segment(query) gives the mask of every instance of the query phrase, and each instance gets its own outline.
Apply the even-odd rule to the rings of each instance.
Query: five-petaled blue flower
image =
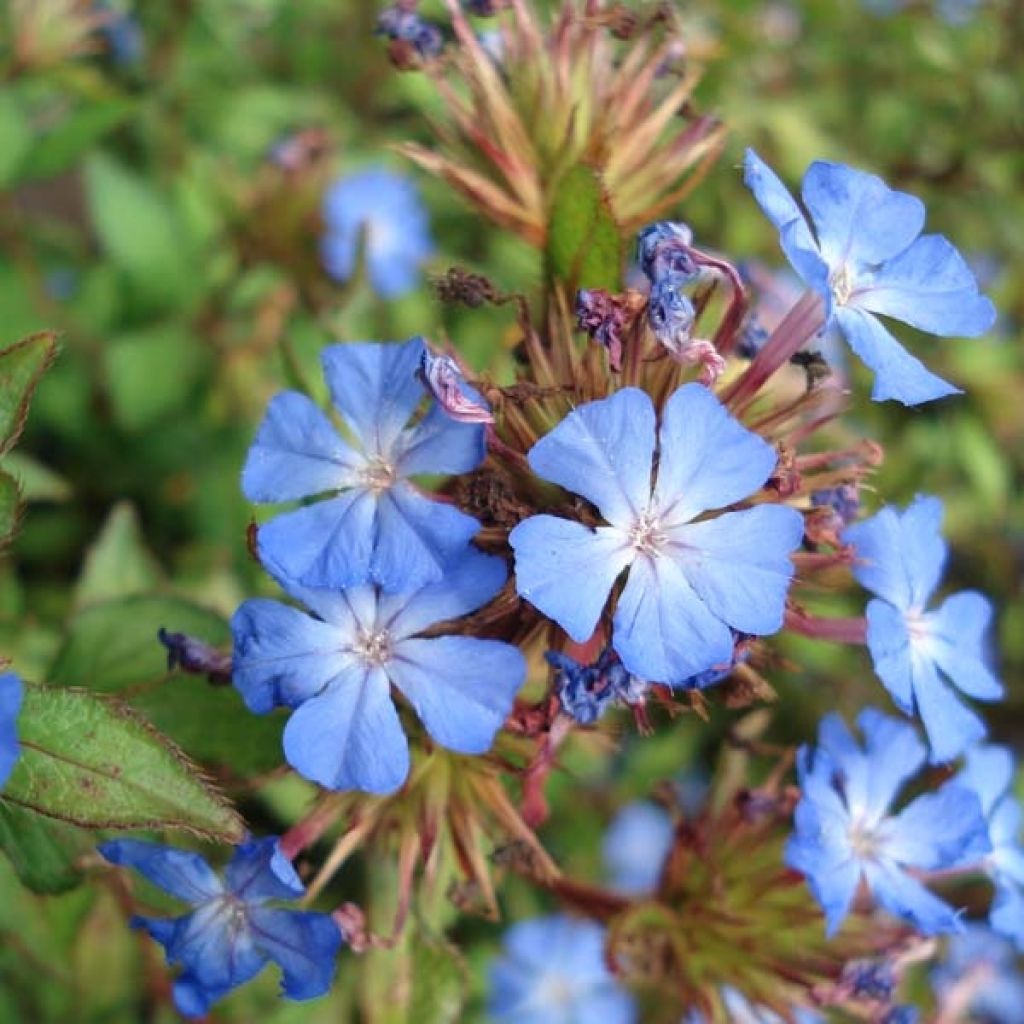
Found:
[[[671,818],[665,810],[653,803],[638,801],[626,805],[617,814],[604,836],[602,847],[602,857],[614,888],[618,891],[631,894],[652,892],[657,886],[665,860],[672,846],[674,830]]]
[[[492,964],[490,974],[491,987],[488,1010],[494,1021],[518,1024],[574,1024],[585,1021],[606,1024],[631,1024],[638,1019],[637,1007],[631,995],[616,982],[604,959],[604,928],[594,923],[560,915],[518,922],[505,933],[503,955]]]
[[[1012,939],[1024,953],[1024,848],[1021,844],[1022,809],[1020,804],[1013,796],[1014,759],[1008,749],[996,746],[975,747],[967,755],[965,769],[958,778],[979,796],[987,820],[992,850],[985,858],[984,864],[994,883],[995,893],[989,919],[994,930]]]
[[[0,673],[0,789],[4,786],[18,758],[20,751],[17,734],[17,720],[21,707],[23,696],[23,689],[21,680],[15,673]]]
[[[981,926],[971,926],[950,939],[945,959],[932,974],[932,983],[941,1005],[952,1005],[952,999],[957,996],[964,1013],[961,1019],[994,1024],[1020,1024],[1024,997],[1024,975],[1019,968],[1013,945],[990,930]]]
[[[321,241],[321,253],[324,266],[329,275],[338,281],[347,282],[356,272],[361,243],[370,284],[385,299],[396,298],[416,288],[420,277],[420,266],[434,251],[427,213],[413,184],[406,176],[381,168],[372,168],[340,179],[327,190],[323,203],[324,234]]]
[[[651,485],[655,451],[655,410],[647,394],[633,387],[577,408],[529,451],[529,463],[537,474],[589,499],[609,524],[592,530],[580,523],[547,515],[529,517],[512,531],[518,593],[559,624],[577,642],[585,642],[594,631],[616,578],[628,567],[629,575],[614,612],[612,645],[630,673],[648,681],[679,685],[700,672],[733,662],[734,630],[755,636],[779,630],[792,571],[789,553],[802,541],[802,517],[794,508],[767,503],[694,522],[706,512],[744,500],[763,485],[777,464],[775,449],[738,423],[705,387],[692,383],[679,388],[667,401],[660,426],[656,485]]]
[[[848,913],[862,878],[881,907],[929,935],[959,929],[957,911],[931,893],[911,872],[945,869],[986,853],[990,846],[980,803],[975,793],[954,780],[935,792],[919,796],[895,815],[889,810],[903,784],[925,764],[927,751],[911,725],[868,708],[857,719],[866,744],[862,750],[838,715],[830,714],[820,723],[817,749],[802,748],[797,762],[802,795],[795,814],[795,831],[786,848],[786,863],[804,873],[815,897],[825,912],[829,936],[834,934]]]
[[[920,235],[925,220],[925,207],[916,197],[890,189],[879,177],[838,164],[819,161],[812,163],[804,177],[801,196],[806,214],[775,174],[752,150],[746,151],[745,180],[767,216],[779,230],[781,246],[795,270],[825,301],[827,323],[837,323],[854,352],[876,373],[872,396],[877,401],[893,398],[909,406],[955,393],[959,390],[929,371],[891,335],[875,315],[890,316],[928,333],[946,337],[983,335],[995,322],[996,312],[990,301],[979,293],[976,280],[958,251],[941,235]]]
[[[231,620],[234,638],[234,682],[251,710],[263,714],[280,705],[295,709],[284,731],[285,758],[300,774],[329,788],[389,793],[401,786],[409,771],[409,747],[391,695],[392,684],[407,699],[436,743],[462,754],[486,753],[509,712],[525,676],[525,662],[518,649],[501,641],[450,635],[425,638],[417,635],[436,623],[462,616],[484,605],[502,588],[507,574],[503,560],[469,550],[442,581],[391,596],[368,584],[343,590],[302,588],[281,577],[285,591],[311,608],[317,617],[270,599],[247,600]]]
[[[952,595],[935,611],[924,610],[939,582],[948,550],[940,532],[943,507],[938,498],[920,496],[903,512],[888,506],[869,519],[848,528],[842,535],[843,542],[854,545],[856,560],[852,571],[856,579],[877,597],[867,605],[867,641],[876,672],[901,710],[910,715],[918,712],[927,732],[935,762],[952,760],[986,734],[983,720],[961,703],[943,677],[964,693],[979,700],[995,700],[1003,695],[1003,688],[986,663],[986,634],[992,615],[991,604],[981,595],[970,590]]]
[[[233,989],[255,977],[270,959],[281,968],[283,994],[289,999],[306,1000],[325,994],[331,985],[342,935],[329,914],[276,908],[271,901],[293,901],[304,893],[304,887],[273,836],[244,843],[237,848],[221,879],[199,854],[129,839],[106,842],[97,849],[111,863],[137,870],[152,883],[194,907],[190,913],[174,919],[135,917],[131,924],[144,929],[165,948],[168,962],[183,967],[173,987],[175,1004],[185,1016],[204,1016],[211,1005]]]
[[[268,568],[310,587],[344,587],[373,581],[389,592],[415,587],[440,578],[447,564],[464,552],[480,523],[452,506],[423,496],[406,480],[421,473],[462,473],[474,469],[484,458],[483,427],[455,421],[434,402],[423,418],[408,425],[426,392],[417,375],[426,346],[419,336],[401,344],[353,343],[328,346],[321,357],[332,400],[351,441],[344,439],[327,415],[305,395],[288,391],[274,396],[248,455],[242,478],[243,493],[253,502],[276,503],[329,494],[330,498],[277,517],[259,529],[257,545],[261,559]]]

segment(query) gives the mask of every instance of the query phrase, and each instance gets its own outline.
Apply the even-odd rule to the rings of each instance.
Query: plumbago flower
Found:
[[[502,588],[507,576],[503,560],[469,550],[440,582],[390,595],[370,583],[341,589],[313,589],[295,585],[286,575],[274,572],[289,595],[307,604],[316,617],[276,601],[261,599],[246,601],[232,619],[235,650],[234,683],[252,712],[265,713],[278,705],[295,709],[284,731],[284,752],[289,763],[304,776],[331,789],[391,793],[400,787],[409,773],[409,748],[390,692],[392,684],[413,707],[432,739],[458,754],[486,753],[509,712],[527,671],[519,649],[499,641],[452,635],[425,638],[418,635],[435,623],[460,617],[484,605]]]
[[[173,988],[175,1005],[182,1014],[192,1017],[204,1016],[212,1005],[232,989],[254,978],[270,960],[281,968],[283,993],[289,999],[306,1000],[325,994],[330,987],[343,936],[329,914],[269,907],[273,901],[293,901],[306,891],[290,862],[280,851],[275,836],[247,842],[237,848],[221,879],[200,855],[152,843],[119,839],[99,845],[99,852],[112,864],[133,868],[158,887],[194,907],[190,913],[174,919],[135,917],[131,922],[164,946],[169,963],[183,966]]]
[[[409,424],[426,391],[417,376],[426,349],[420,336],[402,344],[348,343],[326,347],[321,358],[332,401],[352,442],[344,439],[327,415],[305,395],[289,391],[274,396],[247,457],[242,478],[243,492],[253,502],[278,503],[326,494],[331,498],[279,516],[259,528],[257,544],[261,559],[302,585],[343,587],[370,581],[391,592],[439,579],[450,562],[464,552],[480,523],[452,506],[423,496],[407,480],[420,473],[463,473],[476,468],[484,457],[484,430],[477,424],[458,422],[435,402],[421,419]]]
[[[786,863],[804,873],[815,897],[825,911],[828,934],[833,936],[850,910],[861,880],[883,908],[928,935],[958,930],[958,912],[934,895],[910,871],[942,870],[979,857],[991,849],[981,806],[975,793],[954,779],[935,792],[919,796],[895,815],[889,810],[901,787],[925,764],[926,752],[913,727],[868,707],[857,719],[866,744],[861,748],[838,715],[830,714],[820,722],[817,749],[801,748],[798,762],[801,796],[795,815],[795,833],[786,847]]]
[[[976,280],[958,251],[942,235],[921,235],[925,217],[924,205],[916,197],[888,188],[879,177],[838,164],[815,161],[804,176],[801,196],[806,214],[772,170],[751,150],[746,150],[745,181],[770,221],[780,230],[780,243],[789,261],[808,286],[821,295],[825,304],[826,324],[836,323],[857,356],[875,372],[873,400],[895,399],[910,406],[956,393],[960,390],[929,371],[892,336],[875,315],[893,317],[923,331],[945,337],[982,335],[995,323],[996,312],[991,302],[979,293]]]
[[[631,894],[652,892],[657,886],[664,861],[670,851],[674,830],[671,818],[665,810],[651,802],[635,802],[627,805],[620,810],[606,832],[602,843],[602,858],[615,890]]]
[[[1008,749],[996,746],[981,746],[968,752],[965,767],[958,779],[978,795],[987,821],[992,850],[984,860],[984,865],[995,886],[995,895],[989,918],[992,929],[1013,940],[1020,951],[1024,952],[1024,848],[1021,844],[1022,813],[1020,803],[1013,797],[1014,758]]]
[[[581,644],[593,634],[616,578],[628,568],[630,572],[614,613],[612,645],[629,672],[646,680],[677,685],[715,666],[733,663],[734,630],[755,636],[778,631],[793,568],[788,556],[803,538],[802,516],[793,508],[765,504],[694,523],[703,513],[744,500],[763,485],[777,464],[775,449],[735,421],[709,391],[696,383],[680,387],[666,403],[658,436],[657,481],[651,484],[655,450],[655,409],[648,395],[634,387],[577,408],[529,451],[529,462],[535,473],[591,500],[610,525],[593,528],[545,514],[527,518],[511,532],[518,592]]]
[[[959,755],[986,734],[983,721],[956,698],[953,687],[978,700],[995,700],[1003,696],[1003,687],[986,663],[985,638],[993,612],[988,599],[970,590],[949,596],[938,609],[930,612],[925,609],[938,584],[948,552],[940,531],[943,505],[936,497],[919,497],[903,512],[888,506],[869,519],[848,528],[842,533],[842,542],[853,545],[857,559],[852,569],[856,579],[877,597],[867,605],[867,641],[876,671],[898,707],[908,715],[918,714],[924,724],[935,762],[947,761]]]
[[[980,926],[972,926],[950,939],[945,958],[932,973],[931,981],[942,1006],[955,1006],[962,1011],[955,1019],[983,1022],[987,1024],[1019,1024],[1024,1003],[1024,975],[1021,971],[1012,944],[988,929]]]
[[[23,689],[21,679],[15,673],[2,673],[0,677],[0,789],[4,786],[20,754],[20,749],[17,736],[17,719],[23,699]]]
[[[584,1021],[599,1021],[603,1024],[630,1024],[638,1019],[637,1008],[631,995],[619,985],[607,966],[604,956],[605,931],[597,924],[560,915],[519,922],[506,931],[503,955],[491,965],[491,988],[488,1010],[494,1020],[518,1024],[573,1024]]]
[[[325,193],[322,211],[325,229],[321,244],[321,255],[326,272],[337,281],[349,281],[356,272],[362,241],[369,280],[373,290],[386,299],[398,298],[418,285],[421,264],[432,255],[434,248],[427,213],[412,182],[406,176],[381,168],[372,168],[338,179]]]

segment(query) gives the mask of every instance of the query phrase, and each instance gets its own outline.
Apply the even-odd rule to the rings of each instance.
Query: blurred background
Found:
[[[60,333],[60,356],[39,384],[24,437],[0,467],[20,481],[26,506],[19,531],[0,562],[0,649],[26,677],[114,690],[160,677],[162,656],[151,637],[172,616],[176,626],[224,642],[224,620],[244,597],[270,589],[245,549],[252,510],[239,493],[239,469],[268,397],[284,385],[320,390],[318,349],[336,339],[450,338],[477,370],[498,367],[516,339],[512,311],[442,306],[428,281],[454,263],[487,274],[502,290],[530,292],[538,273],[534,253],[508,235],[485,229],[441,184],[416,171],[392,150],[401,140],[427,141],[436,97],[422,73],[397,71],[375,29],[377,8],[361,0],[0,0],[0,348],[45,328]],[[993,734],[1020,747],[1024,722],[1024,506],[1020,492],[1024,447],[1024,75],[1024,19],[1015,0],[868,2],[678,2],[689,31],[690,58],[706,66],[697,104],[726,122],[730,139],[717,167],[678,212],[705,247],[781,269],[776,236],[741,183],[739,161],[750,144],[793,185],[813,158],[846,161],[926,200],[929,230],[947,234],[966,256],[1002,314],[995,330],[981,341],[934,341],[916,349],[933,369],[964,387],[965,397],[915,409],[856,401],[849,428],[883,443],[887,456],[867,503],[905,502],[922,490],[944,497],[952,556],[946,587],[985,590],[999,606],[998,655],[1010,697],[989,711]],[[0,1020],[67,1020],[131,1020],[139,951],[114,908],[81,889],[39,905],[0,864],[0,998]],[[599,874],[596,847],[610,807],[674,773],[698,786],[714,732],[691,725],[640,746],[623,724],[624,753],[614,764],[582,746],[553,787],[590,786],[567,830],[555,815],[545,837],[556,857],[584,873]],[[193,696],[209,713],[198,728],[159,690],[140,690],[138,704],[197,757],[215,764],[224,783],[276,767],[272,719],[231,723],[241,704],[197,684]],[[404,245],[416,253],[397,281],[375,271],[372,252],[347,271],[337,265],[366,196],[365,171],[394,171],[403,199],[419,211],[400,222],[392,269]],[[779,685],[817,694],[793,735],[808,735],[834,681],[871,672],[866,654],[795,643],[787,653],[803,667]],[[340,1020],[352,973],[346,967],[339,992],[327,1005],[277,1007],[269,978],[224,1004],[223,1020]],[[274,828],[276,811],[307,796],[274,786],[236,792],[249,813]],[[470,988],[477,993],[498,929],[466,926]],[[535,911],[535,896],[510,889],[510,916]],[[445,21],[441,3],[423,3],[421,13]]]

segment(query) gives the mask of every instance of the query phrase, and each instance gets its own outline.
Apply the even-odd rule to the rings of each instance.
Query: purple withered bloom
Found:
[[[481,17],[490,17],[495,15],[508,6],[508,0],[462,0],[462,5],[468,13]]]
[[[797,762],[802,795],[795,814],[795,831],[786,848],[786,864],[804,873],[813,894],[825,912],[829,936],[833,935],[847,915],[862,880],[878,903],[891,914],[909,922],[926,935],[958,930],[958,912],[930,892],[912,872],[951,868],[967,857],[978,857],[990,848],[980,802],[973,791],[953,780],[935,792],[919,796],[896,814],[890,808],[904,784],[925,764],[927,750],[912,726],[868,707],[857,718],[865,742],[862,749],[839,716],[831,713],[821,721],[817,749],[802,748]]]
[[[464,375],[455,360],[445,355],[435,356],[428,347],[424,346],[421,364],[418,372],[421,380],[434,399],[450,418],[461,423],[489,424],[494,422],[494,417],[486,400],[466,382]]]
[[[401,787],[409,771],[409,748],[391,693],[392,686],[408,700],[431,737],[443,747],[464,754],[484,754],[512,708],[514,698],[525,677],[525,663],[517,648],[499,641],[454,635],[420,637],[433,624],[465,615],[487,603],[502,588],[507,576],[504,560],[469,549],[441,581],[391,595],[369,584],[327,589],[300,588],[286,577],[278,578],[288,594],[311,608],[313,615],[273,600],[259,599],[244,602],[231,620],[235,646],[234,683],[251,711],[264,714],[281,705],[294,710],[285,728],[283,742],[286,759],[300,774],[330,789],[390,793]]]
[[[692,334],[696,314],[692,301],[680,290],[681,278],[671,275],[656,279],[651,288],[647,310],[649,324],[659,343],[673,359],[685,365],[701,365],[703,369],[701,380],[706,386],[711,386],[724,370],[726,363],[710,341],[694,338]]]
[[[371,581],[392,593],[441,578],[447,564],[465,552],[480,523],[449,504],[425,497],[408,480],[422,473],[463,473],[478,467],[485,454],[482,426],[456,422],[434,402],[422,418],[409,424],[426,391],[417,376],[425,347],[422,337],[401,344],[347,343],[324,348],[321,358],[335,410],[340,416],[349,439],[344,439],[327,415],[305,395],[289,391],[274,396],[248,455],[241,481],[246,498],[259,503],[277,503],[330,494],[326,499],[284,514],[259,527],[257,543],[260,558],[268,568],[307,586],[344,587]]]
[[[1024,952],[1024,848],[1021,841],[1022,808],[1013,793],[1014,759],[1008,748],[996,746],[979,746],[968,752],[965,767],[958,779],[978,795],[987,821],[992,850],[984,859],[983,863],[995,886],[995,895],[989,918],[991,927],[997,932],[1013,940],[1020,951]]]
[[[739,424],[706,388],[692,382],[678,389],[666,403],[658,436],[660,450],[656,485],[651,486],[655,447],[655,410],[647,394],[629,387],[606,399],[579,406],[531,449],[528,459],[536,474],[592,501],[609,525],[592,529],[574,521],[539,514],[520,523],[509,536],[515,553],[517,591],[581,644],[593,634],[615,580],[628,569],[627,581],[614,613],[612,644],[629,673],[650,681],[678,685],[707,670],[733,663],[734,630],[753,635],[774,634],[781,626],[792,569],[789,555],[803,538],[803,517],[792,508],[768,503],[694,523],[705,512],[742,501],[763,486],[778,461],[774,448]]]
[[[326,191],[322,209],[324,232],[321,242],[321,256],[325,270],[335,281],[349,281],[356,272],[361,243],[370,285],[383,298],[396,298],[414,289],[419,282],[421,265],[434,251],[427,212],[412,181],[405,176],[378,166],[337,179]]]
[[[305,890],[290,862],[280,851],[277,838],[269,837],[240,844],[221,879],[199,854],[131,839],[109,841],[97,848],[110,863],[137,870],[149,881],[194,908],[187,915],[173,919],[134,917],[131,925],[144,929],[165,948],[168,962],[183,967],[172,989],[179,1012],[190,1017],[205,1016],[211,1005],[236,987],[254,978],[270,960],[281,968],[283,996],[301,1001],[325,994],[330,988],[343,936],[329,914],[277,908],[269,904],[276,901],[295,901]]]
[[[664,862],[671,848],[674,830],[671,818],[664,809],[650,802],[633,802],[622,808],[609,826],[602,843],[602,858],[614,889],[629,894],[651,892],[656,888]]]
[[[23,685],[19,676],[14,673],[7,672],[0,675],[0,790],[4,786],[20,754],[20,748],[17,732],[17,720],[23,700]]]
[[[944,336],[979,336],[995,322],[996,312],[990,301],[979,293],[975,278],[958,251],[941,235],[921,235],[925,217],[924,205],[916,197],[890,189],[879,177],[838,164],[818,161],[811,164],[802,182],[802,209],[772,170],[751,150],[746,151],[745,180],[766,215],[779,230],[782,249],[806,285],[821,294],[826,306],[826,324],[836,323],[856,355],[876,373],[872,396],[877,401],[893,398],[909,406],[955,393],[959,390],[929,371],[891,335],[876,316],[892,317],[928,333]]]
[[[439,56],[444,44],[444,36],[439,26],[422,18],[417,12],[406,4],[399,3],[380,12],[377,20],[376,33],[394,41],[397,40],[411,45],[421,60],[430,60]]]
[[[564,710],[580,724],[588,725],[598,720],[612,703],[634,706],[644,703],[648,686],[647,682],[630,674],[621,663],[613,650],[607,648],[592,665],[582,665],[570,656],[560,652],[548,651],[545,655],[546,660],[556,670],[555,689]]]
[[[684,223],[662,221],[650,224],[639,232],[637,238],[637,261],[652,285],[667,277],[675,278],[680,285],[698,275],[698,268],[689,251],[693,238],[692,230]]]
[[[941,1004],[956,997],[963,1000],[964,1007],[971,1019],[988,1024],[1020,1024],[1021,1010],[1024,1005],[1024,974],[1020,969],[1013,944],[985,927],[971,925],[962,933],[951,938],[943,961],[932,973],[932,984]]]
[[[568,1024],[584,1021],[600,1022],[604,1024],[633,1024],[638,1018],[638,1010],[632,996],[620,986],[606,964],[604,956],[605,930],[597,924],[560,915],[518,922],[505,932],[503,954],[491,964],[488,1010],[493,1019],[504,1024]]]
[[[603,289],[579,289],[576,298],[575,311],[577,328],[587,333],[592,339],[607,349],[610,369],[617,373],[621,368],[623,345],[623,334],[632,315],[624,298],[618,295],[614,295]]]
[[[936,763],[957,757],[986,734],[982,720],[958,700],[956,690],[976,699],[990,701],[1001,697],[1004,689],[987,664],[986,635],[993,614],[989,601],[979,593],[967,590],[950,596],[934,611],[925,610],[942,575],[947,549],[940,530],[943,508],[939,498],[920,496],[903,512],[888,506],[869,519],[845,529],[841,540],[854,546],[856,557],[852,575],[876,597],[867,604],[867,641],[876,672],[899,708],[908,715],[918,714],[924,724]]]
[[[893,964],[888,960],[860,960],[849,962],[844,966],[840,981],[840,987],[848,991],[853,998],[875,1000],[881,1002],[890,1001],[897,987],[897,978]]]
[[[855,518],[860,508],[859,490],[855,484],[840,484],[834,487],[820,490],[811,493],[811,505],[816,508],[830,508],[843,526],[849,525]]]

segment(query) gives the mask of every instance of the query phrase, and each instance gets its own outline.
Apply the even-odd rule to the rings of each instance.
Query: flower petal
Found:
[[[498,641],[458,636],[443,636],[429,639],[408,639],[397,644],[387,670],[391,681],[411,703],[430,735],[445,748],[467,754],[481,754],[490,749],[495,735],[512,709],[514,698],[526,676],[526,663],[516,647]]]
[[[940,680],[936,667],[927,657],[914,656],[912,667],[913,687],[917,709],[925,728],[932,751],[932,762],[945,763],[959,756],[986,735],[986,728],[981,718],[959,701],[950,687]]]
[[[17,720],[23,697],[23,689],[21,680],[15,673],[2,673],[0,677],[0,789],[4,785],[20,753],[20,749],[17,738]]]
[[[284,748],[287,761],[303,776],[332,790],[357,789],[373,793],[391,793],[398,789],[407,777],[409,766],[408,744],[390,696],[388,679],[380,669],[350,676],[332,686],[321,695],[306,701],[292,715],[284,731]]]
[[[815,837],[814,826],[807,822],[802,825],[799,820],[801,808],[810,806],[803,802],[798,807],[798,830],[786,845],[785,861],[788,866],[803,873],[814,897],[825,913],[828,937],[833,936],[850,911],[861,877],[862,869],[851,848],[840,844],[824,844]]]
[[[956,387],[934,374],[904,348],[873,315],[853,305],[837,307],[834,314],[837,322],[852,350],[875,374],[871,398],[876,401],[894,399],[905,405],[915,405],[962,392]]]
[[[932,630],[927,640],[927,650],[940,669],[964,693],[979,700],[996,700],[1003,696],[1005,688],[987,665],[986,635],[992,616],[992,605],[983,595],[968,590],[948,597],[932,618]]]
[[[528,455],[530,466],[540,476],[584,497],[596,505],[607,522],[627,529],[647,507],[650,499],[655,426],[655,413],[650,398],[637,388],[625,388],[608,398],[579,406],[533,446]]]
[[[994,899],[990,912],[990,924],[995,931],[1013,940],[1019,951],[1024,951],[1024,889],[1019,885],[1007,882],[997,882]],[[1024,997],[1024,986],[1020,986],[1019,997]],[[1017,1003],[1018,1009],[1021,1003]]]
[[[759,489],[775,468],[778,458],[775,448],[741,425],[708,389],[694,382],[680,387],[666,402],[659,434],[659,467],[654,497],[658,512],[671,523],[686,523],[705,510],[721,508],[743,499]]]
[[[342,943],[342,936],[337,926],[328,914],[312,912],[264,908],[250,909],[249,921],[255,943],[260,952],[275,962],[282,969],[282,991],[286,998],[298,1000],[311,999],[324,994],[330,989],[335,971],[337,955]]]
[[[305,889],[291,863],[281,852],[278,837],[270,836],[249,841],[238,846],[225,871],[225,879],[229,890],[237,897],[247,903],[254,903],[270,900],[290,900],[302,895]]]
[[[392,461],[395,444],[424,395],[425,389],[416,374],[424,348],[423,338],[415,337],[403,343],[353,342],[328,346],[320,355],[333,403],[360,441],[367,456]]]
[[[668,557],[641,557],[634,562],[614,615],[613,645],[629,672],[652,682],[678,685],[697,673],[732,662],[734,643],[733,634],[726,624],[713,615],[691,586],[682,568]]]
[[[869,602],[866,609],[867,629],[866,640],[876,674],[885,686],[899,708],[908,715],[915,714],[912,675],[912,656],[909,631],[904,616],[886,601],[876,599]]]
[[[421,422],[401,437],[396,456],[396,470],[402,478],[424,473],[439,474],[456,474],[469,472],[477,468],[484,459],[486,447],[483,428],[477,424],[456,421],[439,405],[435,403]]]
[[[925,763],[927,751],[915,728],[908,723],[884,714],[873,708],[865,708],[858,717],[858,724],[864,737],[867,764],[865,801],[867,811],[876,821],[886,814],[902,787]]]
[[[914,925],[925,935],[931,935],[958,931],[961,927],[958,914],[954,909],[934,895],[912,876],[902,871],[891,862],[882,860],[870,860],[865,862],[864,869],[868,884],[877,902],[891,914]]]
[[[358,469],[365,464],[365,459],[342,440],[326,415],[305,395],[287,391],[274,396],[248,453],[242,476],[242,489],[248,500],[261,503],[284,502],[353,486],[358,482]]]
[[[965,858],[976,859],[991,850],[987,826],[977,794],[954,779],[936,791],[919,796],[887,823],[884,854],[898,863],[925,870],[937,870],[947,868],[963,862]]]
[[[988,331],[995,322],[997,314],[994,305],[979,292],[974,275],[957,250],[947,239],[939,235],[927,235],[920,238],[902,254],[886,263],[868,280],[858,285],[851,301],[855,306],[870,312],[893,317],[928,333],[946,337],[975,337]]]
[[[584,642],[592,635],[615,580],[634,557],[634,552],[621,531],[608,527],[591,530],[579,523],[546,515],[527,518],[510,532],[509,541],[515,553],[516,591],[544,614],[555,621],[578,643]]]
[[[217,897],[224,891],[221,881],[213,870],[199,854],[147,842],[130,839],[106,841],[97,847],[99,853],[110,863],[136,870],[155,885],[179,899],[192,904],[199,904]]]
[[[1012,784],[1014,772],[1014,758],[1009,749],[999,746],[990,745],[976,747],[967,752],[965,765],[957,779],[977,793],[986,816],[990,815],[997,804]]]

